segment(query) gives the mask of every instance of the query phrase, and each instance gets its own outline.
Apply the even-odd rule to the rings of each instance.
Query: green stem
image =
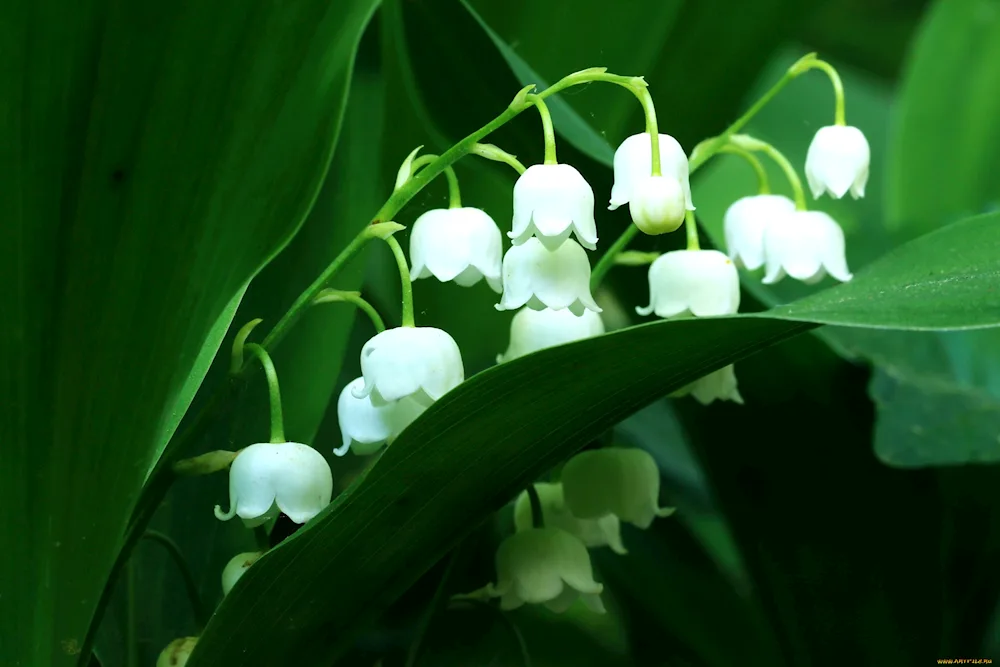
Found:
[[[136,589],[136,569],[135,560],[138,556],[134,553],[126,565],[127,609],[126,634],[127,667],[139,667],[140,664],[137,627],[138,623],[137,614]]]
[[[659,145],[659,137],[658,126],[652,99],[647,87],[644,85],[635,87],[633,91],[642,105],[646,121],[646,132],[650,135],[651,151],[651,176],[661,176],[661,163]]]
[[[771,194],[769,179],[765,168],[752,152],[730,144],[719,148],[718,153],[728,153],[737,155],[745,160],[753,169],[757,178],[758,186],[758,194]]]
[[[282,409],[280,391],[277,374],[270,356],[262,346],[250,343],[245,346],[246,351],[257,356],[264,370],[268,386],[271,423],[271,435],[270,442],[275,444],[287,442],[284,433]]]
[[[475,143],[472,147],[470,152],[475,155],[494,161],[503,162],[515,170],[520,175],[524,173],[526,169],[522,163],[513,155],[492,144]]]
[[[845,102],[845,96],[842,81],[836,69],[830,64],[821,60],[815,60],[809,63],[809,68],[819,69],[826,73],[832,84],[835,96],[835,119],[834,124],[841,126],[846,125]]]
[[[368,316],[377,332],[382,333],[386,328],[383,320],[374,307],[357,292],[351,292],[332,289],[324,289],[316,298],[313,302],[314,305],[319,305],[325,303],[333,303],[344,302],[353,304],[361,310]]]
[[[396,261],[400,276],[402,299],[402,308],[401,325],[404,327],[415,327],[414,318],[412,288],[409,270],[406,258],[400,245],[394,238],[390,236],[385,239],[391,250]]]
[[[538,95],[528,95],[526,100],[537,108],[542,123],[545,147],[544,154],[544,164],[549,165],[553,165],[558,164],[556,152],[556,145],[553,124],[549,110],[542,97]]]
[[[412,667],[416,665],[422,643],[428,632],[433,620],[445,599],[444,593],[459,554],[459,548],[455,547],[447,563],[423,618],[416,637],[410,647],[404,667]]]
[[[598,287],[609,270],[614,266],[618,253],[625,249],[632,240],[638,234],[639,230],[634,224],[630,224],[614,243],[601,257],[592,271],[590,284],[593,291]]]
[[[263,347],[272,351],[283,339],[291,328],[316,297],[340,271],[371,239],[379,237],[385,232],[385,228],[380,228],[376,225],[367,225],[327,267],[297,299],[270,331],[262,343]],[[239,375],[245,378],[249,365],[245,364]]]
[[[462,205],[459,184],[454,168],[450,166],[446,166],[443,170],[447,179],[449,191],[449,208],[460,208]],[[421,168],[431,163],[440,158],[440,155],[430,154],[426,154],[414,160],[411,166],[412,173],[416,173]]]
[[[544,528],[544,516],[539,496],[536,488],[534,484],[529,484],[526,488],[526,492],[529,499],[530,506],[532,517],[532,524],[534,528]]]
[[[147,530],[142,537],[163,547],[181,574],[199,632],[204,628],[207,621],[207,615],[201,600],[196,580],[180,548],[169,536],[154,530]]]
[[[697,223],[695,218],[694,211],[688,210],[687,209],[685,217],[685,225],[687,237],[687,250],[700,250],[700,245],[698,235]]]
[[[806,197],[804,189],[800,178],[794,167],[783,153],[770,144],[765,142],[760,142],[760,146],[757,150],[765,153],[782,169],[793,191],[796,208],[801,211],[807,209]]]
[[[523,667],[531,667],[532,663],[526,643],[522,634],[513,620],[510,615],[505,613],[495,606],[485,601],[472,598],[452,601],[448,608],[453,609],[459,608],[463,605],[477,606],[487,609],[496,614],[497,614],[502,623],[506,626],[517,643],[521,656]]]

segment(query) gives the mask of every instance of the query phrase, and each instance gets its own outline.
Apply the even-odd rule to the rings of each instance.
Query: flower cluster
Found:
[[[805,193],[795,169],[776,147],[739,132],[749,116],[697,146],[689,157],[676,139],[658,130],[653,104],[642,78],[620,77],[595,68],[568,76],[566,86],[600,80],[623,86],[636,95],[645,111],[646,131],[626,138],[614,153],[609,211],[628,205],[632,224],[593,269],[589,255],[599,243],[594,191],[579,170],[556,159],[555,136],[543,94],[520,93],[510,107],[518,112],[535,105],[543,121],[545,161],[526,167],[495,145],[468,143],[444,156],[410,154],[399,169],[394,194],[360,237],[357,248],[370,238],[382,238],[395,255],[402,286],[402,325],[386,329],[379,313],[357,293],[328,289],[306,295],[305,303],[352,302],[368,314],[377,332],[360,349],[361,375],[347,383],[337,398],[337,413],[342,439],[334,454],[372,455],[395,440],[428,409],[465,381],[464,361],[455,339],[439,328],[415,326],[411,282],[431,277],[465,287],[484,281],[499,297],[496,310],[513,311],[508,348],[495,358],[499,365],[545,349],[604,334],[606,328],[592,290],[613,263],[648,264],[649,303],[635,308],[638,315],[670,319],[732,316],[740,307],[740,269],[763,270],[764,284],[790,277],[811,284],[828,275],[840,281],[850,280],[843,231],[827,213],[807,210]],[[557,481],[531,484],[514,502],[515,532],[501,543],[496,555],[497,580],[472,595],[499,599],[502,610],[537,603],[561,612],[579,599],[594,611],[603,612],[602,585],[594,580],[588,549],[606,546],[619,555],[626,553],[620,528],[623,521],[643,530],[674,510],[658,506],[660,475],[654,459],[643,450],[612,447],[581,452],[564,464]],[[230,510],[214,509],[222,521],[238,516],[252,528],[283,514],[299,525],[312,519],[330,503],[333,487],[330,465],[316,449],[284,438],[276,372],[262,345],[245,344],[259,359],[267,376],[271,407],[271,439],[223,456],[193,460],[183,470],[229,466]],[[835,124],[818,130],[808,151],[804,170],[812,196],[863,197],[869,172],[869,148],[862,131],[844,124],[843,90],[833,67],[808,55],[789,70],[791,77],[817,67],[833,79],[837,101]],[[725,251],[700,248],[690,177],[700,165],[722,151],[739,154],[756,166],[761,191],[733,202],[724,217]],[[506,253],[500,227],[486,211],[463,205],[452,163],[456,155],[474,154],[510,164],[519,174],[512,190],[513,212]],[[429,180],[442,172],[449,181],[449,207],[426,211],[416,219],[409,233],[409,261],[393,235],[403,227],[389,220]],[[727,365],[676,391],[707,405],[718,399],[742,403],[733,367]],[[620,254],[635,234],[662,235],[686,227],[687,247],[660,253],[634,253],[642,260],[629,262]],[[771,194],[756,152],[772,158],[785,173],[795,198]],[[222,574],[225,595],[262,552],[235,555]],[[242,374],[244,342],[257,320],[240,330],[233,348],[233,374]]]

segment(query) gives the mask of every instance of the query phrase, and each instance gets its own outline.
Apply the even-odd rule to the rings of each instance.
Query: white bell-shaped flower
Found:
[[[602,311],[591,296],[590,285],[591,267],[585,250],[573,240],[567,240],[555,250],[549,250],[536,238],[530,238],[522,244],[513,246],[507,252],[503,260],[503,291],[500,303],[496,305],[497,310],[511,310],[520,308],[525,305],[534,310],[550,309],[554,310],[569,309],[574,315],[581,315],[586,309],[598,313]]]
[[[724,231],[727,253],[737,267],[743,267],[749,270],[757,270],[765,264],[763,241],[764,231],[769,222],[795,210],[795,205],[792,200],[782,195],[764,194],[744,197],[733,203],[726,212],[724,219]]]
[[[734,367],[729,365],[698,379],[672,395],[678,397],[690,394],[701,404],[708,405],[717,400],[726,400],[740,404],[744,402],[738,390]]]
[[[649,133],[640,133],[629,137],[623,141],[616,151],[613,159],[614,179],[609,206],[609,210],[613,210],[632,201],[637,184],[652,175],[652,151]],[[674,178],[679,182],[683,196],[684,206],[687,210],[695,210],[691,195],[688,158],[680,144],[671,135],[659,133],[659,144],[661,176]]]
[[[354,393],[363,391],[365,382],[362,376],[354,380],[344,387],[338,398],[337,414],[342,436],[342,446],[334,449],[333,453],[337,456],[344,456],[349,449],[362,456],[376,453],[385,443],[391,443],[411,423],[425,411],[427,407],[408,396],[393,402],[377,406],[372,403],[371,395],[358,399]]]
[[[214,508],[216,517],[226,521],[238,515],[249,528],[259,525],[282,512],[295,523],[304,524],[329,504],[333,485],[331,470],[325,458],[313,448],[301,443],[286,442],[282,443],[257,443],[239,451],[229,471],[230,510],[224,513],[218,505]]]
[[[626,554],[627,552],[622,542],[620,519],[612,513],[596,519],[578,519],[571,514],[565,503],[563,488],[561,483],[538,483],[534,485],[542,508],[543,522],[546,527],[562,529],[581,540],[588,547],[609,546],[615,553]],[[516,531],[524,531],[533,528],[533,519],[531,505],[528,495],[525,490],[518,497],[515,504],[514,515]]]
[[[246,552],[238,554],[229,561],[223,570],[221,578],[222,580],[222,588],[224,596],[228,594],[242,576],[264,553],[260,551]]]
[[[501,610],[513,610],[525,604],[543,604],[556,613],[565,612],[579,597],[593,611],[600,613],[605,611],[600,595],[604,586],[594,580],[589,554],[581,541],[566,531],[556,528],[533,528],[510,535],[500,545],[496,555],[497,583],[486,586],[488,597],[500,597]]]
[[[655,260],[649,270],[650,306],[636,308],[637,314],[648,315],[653,312],[659,317],[667,318],[690,314],[699,317],[726,315],[736,313],[740,302],[739,278],[734,263],[724,254],[715,250],[679,250],[665,253]]]
[[[429,406],[464,380],[464,367],[460,351],[453,338],[443,330],[430,327],[400,327],[385,330],[367,341],[361,350],[361,369],[365,384],[360,390],[352,389],[352,395],[358,399],[370,397],[373,406],[380,406],[409,397],[421,405]]]
[[[461,286],[470,286],[484,278],[494,291],[500,292],[502,284],[500,277],[502,253],[502,235],[497,225],[489,215],[480,209],[468,207],[430,210],[422,214],[411,227],[410,238],[411,280],[433,276],[443,282],[453,281]]]
[[[156,662],[156,667],[185,667],[198,641],[198,637],[192,637],[194,636],[175,639],[163,649]]]
[[[808,149],[805,166],[805,173],[814,198],[818,198],[825,192],[838,199],[849,191],[855,199],[863,197],[869,175],[870,157],[870,148],[867,140],[861,130],[851,126],[836,125],[820,128],[815,135]]]
[[[528,168],[516,181],[513,192],[513,214],[512,231],[507,234],[515,246],[524,243],[534,236],[549,250],[556,250],[573,232],[581,246],[594,250],[598,241],[594,212],[594,191],[576,168],[565,164],[537,164]]]
[[[684,221],[686,204],[681,182],[677,178],[670,176],[653,176],[649,175],[636,180],[633,186],[629,204],[632,220],[639,230],[648,235],[658,235],[672,232],[679,228]]]
[[[630,448],[608,448],[581,452],[570,459],[564,466],[561,477],[566,506],[574,516],[580,519],[598,519],[613,513],[622,521],[631,523],[642,529],[648,528],[656,517],[665,517],[674,513],[674,508],[659,508],[658,501],[660,482],[660,474],[655,460],[645,450]]]
[[[536,351],[603,334],[605,329],[601,316],[595,312],[586,309],[579,317],[567,309],[559,310],[534,310],[530,308],[522,308],[511,321],[509,345],[505,353],[497,356],[497,363],[502,363]]]
[[[841,228],[828,214],[818,211],[794,211],[787,215],[776,218],[767,226],[764,236],[764,247],[766,263],[766,272],[762,282],[766,284],[776,283],[786,275],[807,283],[816,283],[827,274],[844,283],[852,278],[846,262],[844,233]]]

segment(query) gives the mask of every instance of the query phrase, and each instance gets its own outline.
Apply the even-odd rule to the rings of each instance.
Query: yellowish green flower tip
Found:
[[[176,639],[165,647],[158,658],[156,663],[156,667],[184,667],[187,663],[193,651],[198,640],[198,637],[186,637]]]
[[[520,90],[515,96],[509,105],[508,109],[519,111],[528,105],[527,96],[536,89],[536,84],[529,84]]]
[[[405,226],[393,221],[377,222],[370,225],[367,229],[367,233],[372,237],[378,238],[383,240],[387,239],[397,232],[405,229]]]
[[[397,173],[397,176],[394,187],[394,191],[402,187],[409,179],[412,173],[412,164],[418,153],[423,148],[423,144],[415,148],[407,157],[401,165]]]

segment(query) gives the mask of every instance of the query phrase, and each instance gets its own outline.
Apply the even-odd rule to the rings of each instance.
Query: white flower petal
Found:
[[[652,175],[652,148],[649,134],[642,133],[631,136],[624,140],[615,153],[613,164],[614,168],[614,178],[609,209],[614,210],[620,206],[631,202],[634,189],[638,180]],[[690,188],[688,159],[681,145],[672,136],[660,133],[659,138],[659,147],[662,176],[675,178],[680,182],[686,208],[694,211]]]
[[[518,178],[513,190],[513,207],[514,211],[512,229],[508,234],[515,246],[521,245],[534,236],[550,251],[559,248],[572,233],[581,245],[589,249],[594,249],[598,240],[594,215],[594,196],[592,188],[575,167],[564,164],[547,165],[538,164],[530,167]]]
[[[779,195],[766,194],[744,197],[731,204],[725,215],[724,222],[725,240],[728,254],[737,267],[744,267],[749,270],[756,270],[765,264],[763,241],[764,231],[769,222],[796,209],[792,199]]]
[[[708,405],[717,400],[726,400],[740,404],[744,402],[737,388],[737,381],[733,366],[729,365],[698,379],[673,395],[680,396],[689,394],[703,405]]]
[[[225,520],[237,515],[246,522],[258,522],[272,513],[275,506],[297,523],[304,523],[320,512],[329,503],[332,493],[332,475],[328,464],[321,454],[314,449],[301,443],[287,442],[283,443],[258,443],[241,450],[236,457],[229,471],[230,510],[225,514],[216,506],[216,517]]]
[[[870,160],[870,147],[863,133],[856,127],[835,125],[824,127],[817,131],[808,149],[805,167],[806,176],[814,198],[818,198],[825,192],[838,199],[849,191],[855,199],[863,196],[869,174]]]
[[[224,596],[228,594],[242,576],[264,553],[260,551],[248,552],[238,554],[229,561],[223,570],[221,578],[222,580],[222,588]]]
[[[573,516],[565,505],[562,483],[535,483],[535,487],[542,509],[544,526],[564,530],[581,540],[589,548],[608,546],[616,553],[623,554],[627,552],[622,542],[620,520],[613,514],[594,519],[580,519]],[[522,531],[533,528],[533,515],[526,490],[517,497],[514,510],[515,530]]]
[[[462,286],[470,286],[485,277],[492,288],[499,291],[502,250],[502,234],[493,219],[482,210],[468,207],[450,209],[438,209],[427,211],[418,218],[410,231],[411,280],[433,276],[442,282],[453,281]]]
[[[690,314],[700,317],[725,315],[736,313],[740,302],[739,279],[735,266],[727,256],[717,250],[679,250],[663,254],[650,266],[649,275],[651,302],[648,307],[636,309],[639,314],[646,315],[655,312],[657,316],[667,318]]]
[[[523,244],[512,246],[503,258],[503,291],[500,303],[495,307],[499,310],[513,310],[526,305],[535,310],[549,309],[558,310],[568,308],[578,316],[586,309],[596,312],[601,312],[591,294],[589,285],[591,270],[586,252],[574,241],[568,240],[553,251],[546,249],[538,238],[529,238]]]
[[[840,227],[828,214],[818,211],[794,211],[772,221],[765,230],[764,243],[766,262],[766,274],[763,280],[765,284],[775,283],[787,275],[802,282],[812,283],[820,280],[828,273],[836,279],[845,282],[853,278],[846,263],[844,234]]]
[[[355,398],[371,396],[372,405],[381,406],[408,396],[427,407],[464,380],[464,368],[459,348],[452,337],[442,330],[429,327],[400,327],[385,330],[366,342],[361,351],[361,367],[366,386],[360,391],[351,391]]]
[[[529,308],[522,308],[511,321],[510,341],[507,351],[497,357],[497,363],[511,360],[539,350],[599,335],[606,331],[600,315],[587,309],[579,317],[568,310],[536,310]]]

